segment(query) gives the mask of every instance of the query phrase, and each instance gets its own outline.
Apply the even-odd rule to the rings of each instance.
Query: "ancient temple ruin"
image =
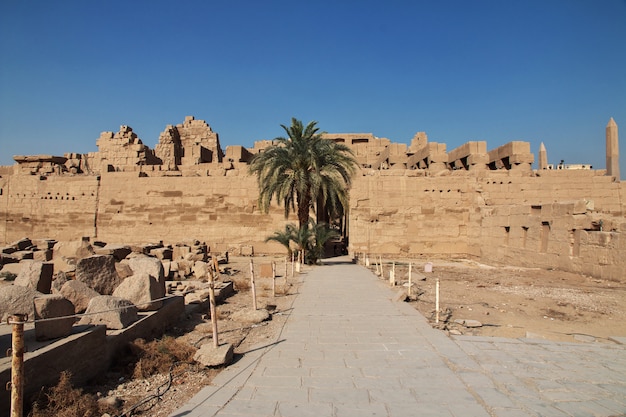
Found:
[[[544,144],[539,148],[538,169],[532,169],[535,158],[528,142],[514,141],[490,150],[485,141],[471,141],[448,151],[446,144],[430,141],[425,132],[418,132],[408,145],[364,133],[327,133],[324,138],[345,144],[353,150],[360,167],[350,192],[350,206],[345,221],[349,252],[411,257],[469,257],[485,262],[555,268],[612,279],[626,279],[626,206],[624,185],[620,180],[617,124],[611,119],[606,129],[607,169],[551,169]],[[281,206],[274,206],[267,215],[258,211],[256,179],[248,174],[248,161],[273,143],[269,140],[255,142],[253,147],[229,146],[223,151],[218,136],[205,121],[189,116],[180,124],[166,126],[153,150],[142,141],[130,126],[122,126],[118,132],[103,132],[96,141],[98,151],[85,154],[15,156],[16,165],[0,168],[0,241],[9,242],[25,237],[75,240],[79,236],[126,243],[194,238],[207,243],[211,250],[241,253],[244,248],[253,248],[256,253],[280,253],[281,247],[264,239],[286,223]]]

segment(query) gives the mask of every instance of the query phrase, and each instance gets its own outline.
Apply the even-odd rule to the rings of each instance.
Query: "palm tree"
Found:
[[[356,161],[352,152],[347,146],[323,139],[314,120],[305,126],[299,120],[292,118],[290,127],[282,126],[288,137],[279,137],[274,140],[274,145],[254,157],[250,164],[249,171],[257,176],[259,188],[259,204],[262,210],[267,212],[273,198],[284,205],[286,219],[292,211],[296,211],[300,229],[308,228],[310,211],[319,206],[318,200],[324,205],[317,210],[326,210],[330,218],[343,214],[348,202],[348,193],[351,183],[351,178],[356,170]]]

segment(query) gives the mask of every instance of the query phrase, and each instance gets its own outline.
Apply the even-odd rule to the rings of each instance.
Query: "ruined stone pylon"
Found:
[[[606,175],[615,177],[617,181],[620,181],[619,154],[618,137],[618,127],[612,116],[606,127]]]
[[[543,170],[548,169],[548,163],[547,152],[545,146],[543,142],[541,142],[539,152],[539,170]]]

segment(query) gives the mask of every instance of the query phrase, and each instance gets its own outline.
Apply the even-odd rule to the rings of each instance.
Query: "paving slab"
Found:
[[[407,303],[394,302],[395,290],[364,267],[355,264],[347,257],[332,259],[302,275],[303,282],[283,330],[275,341],[252,350],[219,374],[213,381],[170,417],[211,416],[317,416],[321,417],[364,416],[398,417],[407,416],[494,417],[501,416],[626,416],[626,345],[617,343],[557,343],[544,340],[457,336],[450,337],[438,330],[433,329],[421,314]]]

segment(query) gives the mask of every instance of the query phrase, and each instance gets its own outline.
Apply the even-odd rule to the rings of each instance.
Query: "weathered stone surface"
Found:
[[[194,263],[193,272],[194,274],[196,279],[208,279],[209,275],[209,267],[207,263],[202,261],[197,261]]]
[[[37,261],[46,262],[51,261],[52,259],[52,250],[48,249],[44,249],[46,250],[37,250],[33,251],[33,260]]]
[[[121,283],[113,292],[113,296],[129,300],[141,311],[158,310],[162,305],[164,301],[152,301],[162,298],[162,288],[155,278],[144,272],[126,278]]]
[[[83,282],[102,295],[111,295],[121,281],[115,267],[115,258],[111,255],[93,255],[79,260],[76,266],[76,279]]]
[[[138,319],[137,308],[131,301],[107,295],[101,295],[96,297],[92,298],[85,313],[86,315],[80,320],[79,324],[106,325],[107,329],[117,330],[122,329],[133,323]]]
[[[166,247],[162,247],[164,248],[159,248],[153,249],[150,251],[150,255],[155,256],[157,259],[162,260],[172,260],[172,255],[173,251],[172,248]]]
[[[0,274],[4,273],[6,274],[8,273],[13,274],[16,276],[20,273],[22,266],[22,264],[18,263],[9,263],[11,264],[6,264],[1,267],[3,268],[0,268]]]
[[[36,340],[48,340],[67,336],[71,334],[73,324],[76,320],[75,317],[66,317],[74,315],[74,306],[70,301],[59,294],[47,294],[34,299],[35,329]],[[44,319],[55,319],[52,320],[38,321]]]
[[[18,251],[14,252],[9,256],[12,258],[17,260],[18,261],[26,260],[30,260],[34,259],[34,255],[32,250],[25,250],[21,251]]]
[[[134,275],[146,274],[151,276],[156,279],[159,285],[159,293],[157,294],[157,298],[165,297],[165,279],[163,266],[160,260],[154,257],[143,255],[138,255],[129,258],[125,262],[129,265],[132,270]]]
[[[52,287],[51,292],[54,293],[58,293],[62,290],[61,289],[66,282],[70,280],[70,278],[66,272],[61,271],[56,273],[53,276]]]
[[[120,279],[124,279],[128,277],[133,275],[133,271],[128,264],[124,261],[120,262],[116,262],[115,265],[116,270]]]
[[[77,241],[66,242],[58,242],[54,245],[53,252],[53,258],[61,257],[78,259],[90,256],[94,254],[94,249],[91,245],[88,240],[75,240]]]
[[[81,313],[85,312],[91,299],[100,295],[100,294],[81,281],[75,280],[69,280],[63,284],[59,292],[74,305],[74,313]]]
[[[32,240],[28,238],[24,238],[10,244],[10,246],[14,247],[17,251],[23,251],[28,249],[33,246]]]
[[[256,310],[252,309],[243,309],[233,313],[230,317],[233,321],[249,324],[257,324],[269,319],[270,315],[268,311],[264,309],[260,309]]]
[[[186,304],[199,304],[205,302],[209,297],[209,289],[197,289],[192,292],[186,293],[184,296]]]
[[[212,343],[208,343],[202,345],[198,351],[194,355],[193,360],[205,366],[210,366],[208,367],[226,365],[232,362],[234,350],[232,344],[224,344],[215,348]]]
[[[33,301],[35,297],[44,295],[31,288],[14,285],[2,285],[0,288],[0,316],[2,317],[2,321],[5,322],[7,317],[14,314],[26,314],[30,317],[34,317],[34,310]]]
[[[49,294],[51,290],[53,270],[53,264],[51,263],[35,261],[23,261],[21,269],[15,280],[15,285],[18,285],[31,288],[37,291],[45,294]]]
[[[110,245],[108,244],[103,247],[95,247],[94,250],[95,254],[106,255],[112,255],[117,261],[121,261],[121,260],[126,258],[132,251],[131,247],[127,245]]]

